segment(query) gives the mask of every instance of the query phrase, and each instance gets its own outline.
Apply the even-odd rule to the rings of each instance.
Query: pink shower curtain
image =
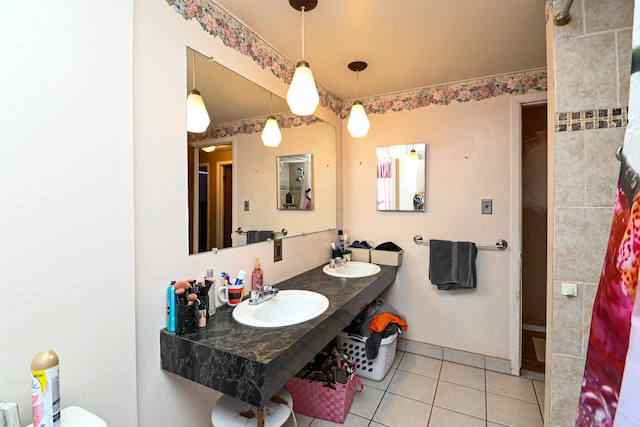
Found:
[[[621,158],[621,164],[615,208],[606,255],[592,314],[592,320],[584,374],[576,422],[578,427],[609,426],[623,427],[640,426],[640,302],[635,305],[640,265],[640,161],[640,104],[640,72],[636,72],[640,67],[640,7],[636,1],[634,15],[632,71],[630,89],[628,121]]]

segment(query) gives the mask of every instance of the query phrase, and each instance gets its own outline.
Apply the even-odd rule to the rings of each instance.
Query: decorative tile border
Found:
[[[193,133],[188,133],[188,141],[191,142],[217,138],[221,138],[241,134],[249,134],[262,132],[268,118],[268,116],[254,118],[222,123],[216,125],[208,128],[206,132],[197,134]],[[278,114],[276,117],[278,124],[281,129],[286,128],[298,127],[304,124],[308,125],[323,121],[315,116],[298,116],[291,113],[287,114]]]
[[[565,132],[600,129],[615,128],[626,127],[628,122],[628,107],[616,107],[618,108],[599,109],[587,110],[575,112],[566,112],[556,113],[554,122],[555,132]]]
[[[543,92],[547,90],[547,76],[545,68],[507,74],[411,90],[361,99],[368,114],[383,114],[389,111],[402,111],[425,107],[431,105],[447,105],[452,102],[467,102],[473,100],[479,101],[507,94],[523,94],[533,92]],[[289,84],[295,70],[295,64],[283,56],[251,30],[246,27],[212,0],[166,0],[169,5],[186,20],[195,19],[207,33],[218,38],[227,46],[249,57],[263,69],[267,68],[277,77]],[[321,105],[327,108],[343,119],[349,116],[352,101],[343,101],[318,84]],[[253,123],[237,124],[234,132],[239,133],[244,130],[261,131]]]

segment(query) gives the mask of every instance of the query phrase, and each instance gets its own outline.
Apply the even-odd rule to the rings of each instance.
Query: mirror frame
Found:
[[[426,212],[427,198],[426,194],[427,182],[427,150],[428,144],[422,142],[418,143],[376,147],[376,210],[383,212]],[[392,199],[386,201],[390,208],[381,208],[381,203],[385,203],[385,200],[380,200],[381,186],[385,186],[393,195]],[[415,165],[411,165],[412,161],[409,157],[410,149],[416,151],[418,158]],[[402,192],[406,192],[405,196],[411,195],[411,202],[408,202],[406,197],[400,201]],[[380,181],[387,178],[392,181]],[[409,209],[410,204],[414,207]]]
[[[310,198],[313,194],[313,157],[312,153],[306,153],[304,154],[276,156],[277,182],[277,189],[276,202],[277,210],[289,210],[312,211],[314,208],[315,201]],[[286,186],[287,194],[290,195],[291,187],[291,180],[290,171],[284,170],[286,164],[293,164],[304,163],[308,165],[301,172],[298,166],[298,176],[296,182],[302,172],[302,178],[299,198],[289,202],[283,195]],[[304,179],[308,179],[308,190],[303,190],[302,184]],[[299,207],[303,201],[302,191],[304,191],[306,200],[306,207]],[[289,177],[288,182],[284,182],[282,178],[286,172]],[[307,194],[309,191],[311,195]]]

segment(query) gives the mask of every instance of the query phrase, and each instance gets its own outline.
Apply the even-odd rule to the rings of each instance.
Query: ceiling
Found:
[[[356,75],[346,67],[351,61],[362,60],[370,65],[358,75],[360,97],[385,94],[411,89],[542,67],[546,64],[545,41],[545,0],[318,0],[317,7],[304,14],[305,34],[305,59],[309,62],[316,81],[342,100],[356,99]],[[287,0],[215,0],[217,3],[294,63],[302,58],[302,23],[301,12],[293,8]]]
[[[538,68],[546,66],[545,37],[545,0],[318,0],[317,6],[304,14],[305,36],[305,59],[310,63],[316,82],[345,102],[355,99],[357,85],[360,98]],[[291,6],[288,0],[213,0],[294,63],[302,58],[302,13]],[[251,83],[206,58],[196,54],[197,87],[202,93],[214,123],[241,118],[269,115],[271,99],[269,92],[255,86],[252,93],[245,93],[243,102],[232,80],[241,85]],[[346,66],[356,60],[368,62],[368,68],[360,73],[356,83],[356,74]],[[274,95],[274,113],[288,110],[285,101]],[[244,110],[248,104],[253,109],[249,114]],[[212,77],[213,72],[225,75]]]

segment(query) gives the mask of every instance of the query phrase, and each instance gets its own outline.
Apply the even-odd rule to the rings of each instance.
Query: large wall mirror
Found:
[[[271,230],[276,237],[282,237],[284,229],[289,237],[336,228],[336,131],[334,126],[314,117],[304,119],[291,114],[285,100],[192,49],[187,47],[185,60],[187,65],[187,92],[195,88],[201,93],[211,121],[207,132],[200,134],[187,133],[188,163],[189,254],[244,245],[255,241],[246,234],[268,235]],[[277,159],[298,156],[301,152],[309,156],[308,166],[301,165],[304,171],[302,182],[304,197],[311,197],[311,202],[298,209],[284,209],[279,199],[279,175]],[[260,138],[262,126],[271,113],[277,116],[283,139],[278,147],[265,147]],[[295,201],[300,202],[301,192],[297,191]],[[313,188],[310,182],[313,173]]]
[[[427,202],[426,185],[426,156],[427,144],[423,143],[377,147],[376,151],[377,157],[377,210],[384,211],[425,211]]]

